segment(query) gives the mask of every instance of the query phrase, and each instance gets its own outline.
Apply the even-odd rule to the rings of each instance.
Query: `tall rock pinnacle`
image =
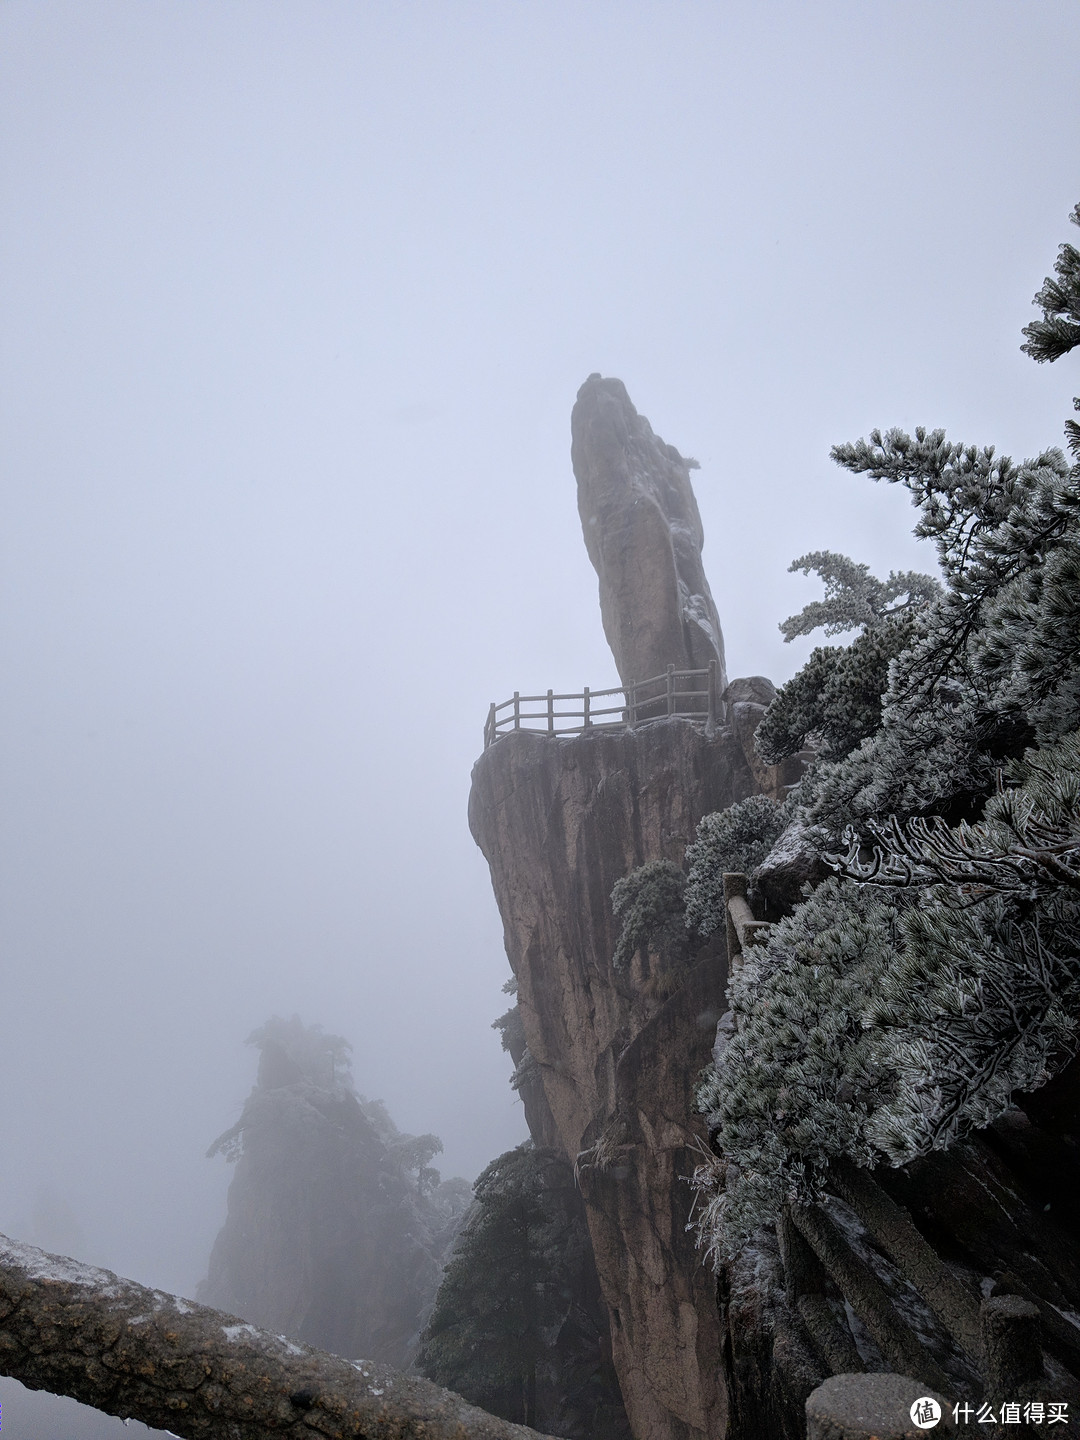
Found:
[[[719,691],[726,686],[723,639],[719,619],[702,564],[703,529],[688,472],[695,465],[654,433],[647,419],[637,413],[621,380],[592,374],[580,388],[571,418],[573,468],[578,484],[578,503],[588,555],[598,574],[602,621],[623,685],[660,675],[670,664],[681,670],[702,668],[717,660]]]
[[[767,768],[753,750],[753,732],[776,691],[762,676],[726,683],[720,625],[701,563],[702,529],[686,460],[637,414],[621,381],[593,375],[581,386],[572,417],[572,455],[587,550],[598,573],[603,624],[624,684],[715,663],[715,690],[726,694],[725,713],[706,725],[704,712],[636,714],[644,723],[589,726],[576,735],[516,728],[493,738],[474,768],[469,810],[471,831],[488,861],[517,987],[517,1011],[530,1066],[522,1094],[533,1139],[573,1164],[610,1326],[611,1353],[631,1430],[641,1440],[723,1440],[730,1433],[725,1341],[714,1278],[690,1235],[693,1194],[687,1183],[709,1141],[693,1099],[697,1076],[708,1061],[725,998],[726,958],[723,934],[709,938],[677,973],[647,944],[625,968],[613,960],[621,926],[610,901],[615,884],[648,861],[667,860],[680,868],[701,818],[761,792],[779,801],[799,775],[798,761]],[[772,1352],[753,1372],[767,1394]],[[764,1407],[755,1401],[747,1410],[755,1421]],[[741,1375],[742,1393],[758,1394]]]

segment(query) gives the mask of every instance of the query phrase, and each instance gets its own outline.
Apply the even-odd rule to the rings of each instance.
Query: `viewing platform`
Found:
[[[710,728],[723,721],[723,710],[717,661],[712,661],[705,669],[679,670],[672,665],[662,674],[624,686],[600,690],[584,689],[581,693],[525,695],[515,691],[511,699],[490,706],[484,729],[485,750],[504,734],[520,730],[559,736],[572,736],[596,729],[616,731],[629,729],[642,722],[667,717],[681,717],[697,721]]]

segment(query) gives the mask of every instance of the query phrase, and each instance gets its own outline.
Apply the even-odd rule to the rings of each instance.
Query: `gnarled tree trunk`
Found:
[[[537,1432],[493,1417],[429,1382],[369,1362],[349,1361],[271,1334],[222,1313],[0,1236],[0,1371],[31,1387],[63,1394],[111,1414],[133,1418],[191,1440],[262,1440],[275,1435],[294,1440],[360,1440],[537,1440]]]

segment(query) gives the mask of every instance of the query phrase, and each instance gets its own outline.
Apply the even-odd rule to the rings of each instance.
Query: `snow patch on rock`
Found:
[[[246,1337],[258,1337],[259,1333],[258,1329],[250,1324],[241,1324],[222,1327],[222,1332],[228,1340],[232,1343]]]

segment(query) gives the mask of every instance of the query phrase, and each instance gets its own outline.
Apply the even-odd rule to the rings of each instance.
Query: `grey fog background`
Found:
[[[298,1014],[351,1040],[357,1088],[385,1100],[399,1127],[443,1137],[442,1171],[469,1176],[526,1133],[491,1020],[506,1007],[500,923],[464,813],[487,704],[514,691],[613,684],[569,466],[569,407],[590,371],[618,375],[662,436],[696,458],[708,571],[726,632],[730,673],[789,677],[813,642],[784,647],[776,625],[818,591],[785,567],[810,548],[838,548],[882,571],[934,563],[911,538],[908,501],[839,472],[827,448],[879,425],[923,423],[1021,455],[1061,441],[1076,367],[1037,367],[1019,353],[1020,332],[1080,193],[1080,11],[1074,3],[490,3],[331,3],[327,0],[6,0],[0,7],[0,461],[2,465],[0,1229],[190,1295],[223,1217],[230,1168],[203,1152],[236,1117],[255,1073],[245,1036],[273,1013]]]

